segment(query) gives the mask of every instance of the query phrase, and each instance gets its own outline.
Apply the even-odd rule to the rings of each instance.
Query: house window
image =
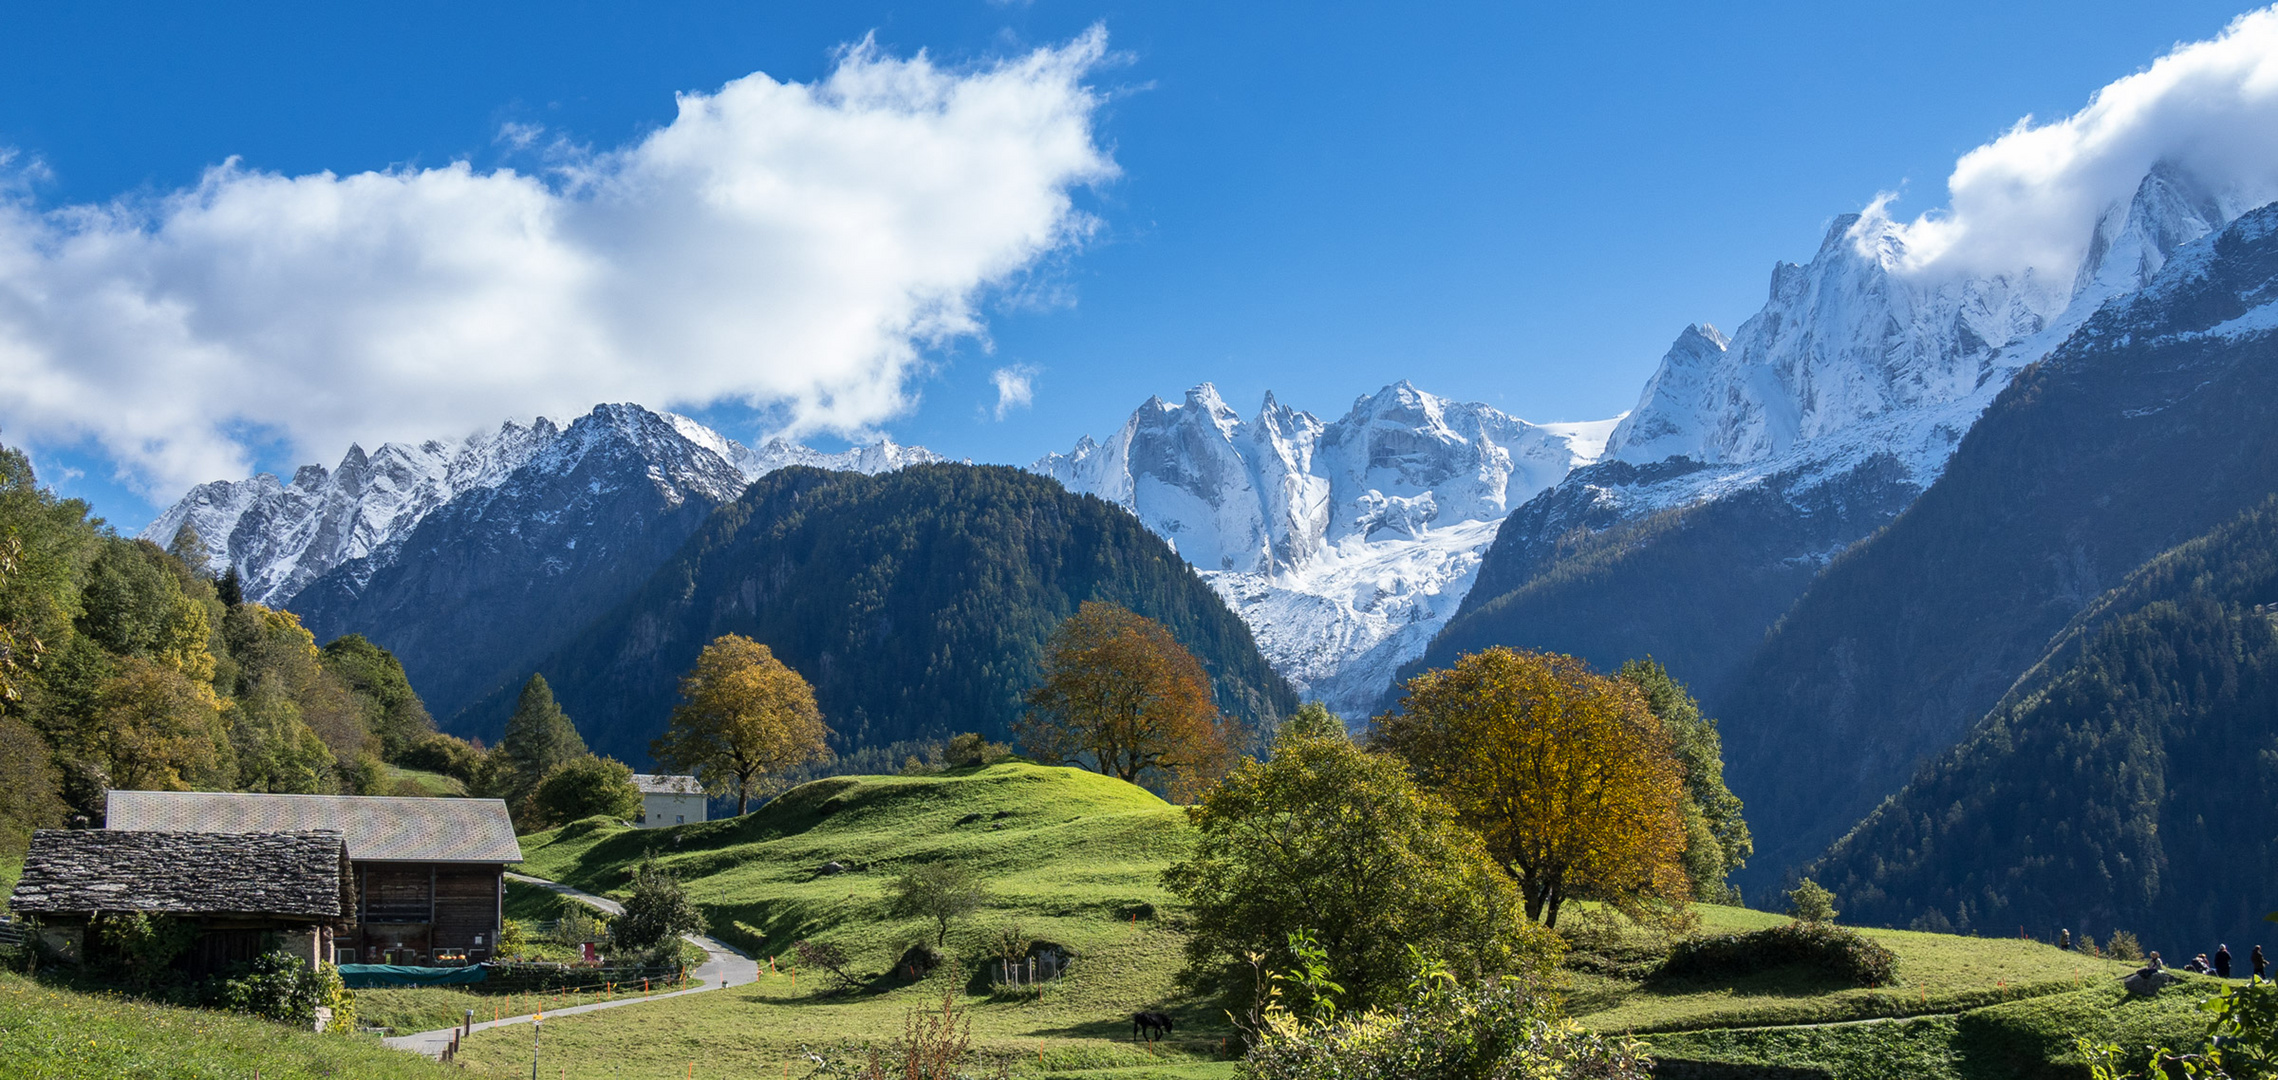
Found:
[[[676,815],[676,823],[685,823],[686,820],[685,815]]]

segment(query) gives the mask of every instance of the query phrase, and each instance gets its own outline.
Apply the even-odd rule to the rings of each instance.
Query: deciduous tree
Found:
[[[1687,842],[1683,863],[1693,882],[1695,899],[1711,902],[1738,902],[1728,879],[1731,873],[1743,866],[1753,851],[1752,835],[1742,815],[1742,802],[1724,782],[1721,735],[1714,719],[1703,716],[1696,700],[1658,662],[1650,658],[1625,662],[1617,674],[1639,687],[1650,709],[1668,731],[1685,774],[1685,825]]]
[[[549,825],[557,825],[597,815],[628,819],[642,813],[642,795],[633,781],[631,767],[615,759],[588,755],[557,768],[539,784],[530,800],[538,819]]]
[[[208,687],[195,683],[171,667],[129,655],[118,660],[119,674],[104,682],[97,693],[97,735],[113,788],[144,790],[227,790],[235,776],[228,733]]]
[[[889,884],[890,914],[897,918],[922,917],[937,922],[937,947],[945,945],[947,930],[952,922],[966,918],[988,904],[991,898],[979,874],[962,864],[943,861],[925,864],[906,871]]]
[[[1464,821],[1481,832],[1489,852],[1511,871],[1523,892],[1528,916],[1553,927],[1565,899],[1588,896],[1631,908],[1648,896],[1681,901],[1691,893],[1684,867],[1683,772],[1670,735],[1634,683],[1597,674],[1573,657],[1496,647],[1462,657],[1452,668],[1427,672],[1407,682],[1400,711],[1377,718],[1379,740],[1409,762],[1422,784],[1446,798]]]
[[[1348,1009],[1389,1004],[1408,979],[1407,947],[1415,947],[1472,975],[1502,973],[1553,962],[1557,949],[1553,935],[1518,916],[1520,897],[1473,832],[1459,824],[1446,804],[1418,790],[1400,760],[1365,750],[1343,737],[1341,728],[1324,734],[1285,728],[1268,762],[1244,761],[1187,813],[1198,831],[1194,855],[1167,868],[1163,880],[1190,908],[1193,929],[1186,948],[1189,980],[1200,986],[1241,989],[1253,953],[1271,970],[1286,970],[1298,962],[1288,946],[1293,933],[1309,930],[1330,957]]]
[[[829,734],[807,680],[775,658],[767,646],[740,635],[727,633],[709,644],[679,686],[684,702],[673,711],[667,734],[651,743],[651,754],[668,767],[695,773],[714,795],[733,788],[739,817],[763,779],[827,755]]]
[[[1028,710],[1015,729],[1025,751],[1040,760],[1082,765],[1136,784],[1164,777],[1175,800],[1198,797],[1233,763],[1235,733],[1214,704],[1209,677],[1195,657],[1161,624],[1113,604],[1088,601],[1056,630],[1047,648],[1041,682],[1026,695]]]

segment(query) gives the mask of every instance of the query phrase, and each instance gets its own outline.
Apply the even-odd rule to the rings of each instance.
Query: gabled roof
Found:
[[[323,829],[341,833],[350,859],[360,861],[511,863],[523,859],[504,802],[494,799],[128,791],[112,791],[107,804],[107,831],[192,831],[242,833]]]
[[[335,920],[351,910],[346,896],[349,866],[341,834],[329,831],[238,833],[186,832],[116,832],[105,830],[40,830],[34,834],[9,906],[19,913],[77,913],[133,911],[161,913],[283,915]]]
[[[649,774],[634,773],[631,780],[643,794],[702,794],[702,786],[698,778],[689,775]]]

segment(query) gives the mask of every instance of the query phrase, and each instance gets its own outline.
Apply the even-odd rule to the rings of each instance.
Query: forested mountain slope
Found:
[[[624,602],[536,665],[597,751],[643,762],[676,700],[676,683],[708,641],[730,631],[758,639],[813,683],[821,710],[847,747],[970,730],[1003,739],[1033,681],[1048,634],[1085,600],[1109,600],[1165,623],[1212,673],[1221,707],[1264,730],[1296,705],[1295,695],[1261,656],[1247,628],[1184,561],[1129,513],[1095,497],[1071,494],[1051,479],[1004,467],[931,464],[875,476],[791,468],[772,473],[710,519],[666,565]],[[512,703],[502,693],[486,700],[451,726],[478,734],[494,732]]]
[[[1759,853],[1748,872],[1756,891],[1812,857],[1986,713],[2072,616],[2146,560],[2258,504],[2278,486],[2278,374],[2272,329],[2278,328],[2278,209],[2266,207],[2177,252],[2147,288],[2107,305],[2046,359],[2017,376],[1964,439],[1937,482],[1887,528],[1837,559],[1783,618],[1716,710],[1724,720],[1732,787],[1747,803]]]
[[[2265,936],[2278,860],[2270,841],[2278,829],[2278,499],[2157,558],[2077,616],[2036,666],[1957,748],[1940,757],[1829,851],[1812,873],[1839,893],[1848,918],[1888,925],[2004,932],[2019,924],[2045,936],[2061,926],[2102,939],[2121,928],[2177,952],[2211,950],[2213,941],[2251,943]]]

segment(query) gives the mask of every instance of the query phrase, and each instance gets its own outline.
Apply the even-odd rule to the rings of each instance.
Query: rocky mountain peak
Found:
[[[1188,391],[1179,406],[1150,397],[1113,436],[1098,442],[1087,436],[1066,453],[1050,455],[1031,466],[1071,488],[1122,504],[1168,541],[1242,612],[1277,670],[1334,707],[1359,716],[1397,663],[1413,655],[1456,605],[1497,522],[1516,504],[1592,458],[1612,424],[1534,425],[1484,405],[1448,401],[1403,380],[1357,398],[1345,416],[1331,423],[1265,395],[1253,420],[1243,421],[1207,382]]]
[[[314,464],[298,467],[289,486],[270,474],[200,485],[155,519],[141,535],[166,544],[185,523],[193,525],[214,557],[214,567],[237,566],[250,599],[281,606],[326,572],[356,559],[384,566],[392,552],[424,518],[458,498],[501,488],[526,468],[549,477],[579,472],[654,485],[669,506],[694,498],[715,503],[731,500],[752,479],[789,463],[873,473],[940,458],[928,451],[884,442],[831,455],[776,439],[755,453],[692,419],[626,403],[609,403],[563,426],[543,416],[526,425],[511,421],[457,440],[428,440],[415,444],[387,443],[368,453],[353,443],[333,470]]]

